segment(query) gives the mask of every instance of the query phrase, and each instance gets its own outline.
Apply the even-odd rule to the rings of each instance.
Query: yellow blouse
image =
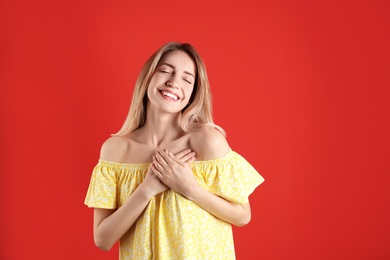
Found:
[[[198,259],[227,260],[235,258],[232,228],[230,224],[212,215],[196,204],[170,189],[153,197],[136,222],[120,240],[120,259],[134,259],[138,260],[149,259]],[[265,180],[244,158],[234,151],[230,150],[228,154],[221,158],[205,161],[195,161],[191,165],[195,177],[201,186],[209,191],[234,203],[248,203],[248,196]],[[100,160],[93,171],[85,202],[89,207],[98,208],[114,209],[120,207],[143,180],[150,164],[133,164],[119,163]]]

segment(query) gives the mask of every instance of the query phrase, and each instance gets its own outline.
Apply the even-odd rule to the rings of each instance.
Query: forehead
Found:
[[[187,71],[191,73],[195,74],[196,70],[196,66],[195,63],[191,57],[185,52],[180,50],[175,50],[177,51],[166,52],[160,60],[159,64],[164,64],[162,63],[168,64],[174,67],[175,69]]]

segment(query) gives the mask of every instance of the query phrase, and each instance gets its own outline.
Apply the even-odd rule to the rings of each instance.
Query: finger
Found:
[[[196,153],[194,152],[192,152],[187,154],[181,158],[179,159],[186,163],[190,163],[188,162],[192,160],[193,162],[195,159]]]
[[[194,156],[190,158],[186,161],[184,162],[188,164],[189,164],[195,161],[195,156]]]
[[[167,166],[168,165],[171,166],[174,161],[169,155],[169,152],[166,150],[162,150],[158,152],[160,153],[159,154],[165,162]],[[164,164],[163,166],[165,166]]]
[[[186,155],[192,151],[191,149],[186,149],[174,155],[178,158],[181,158]]]
[[[155,170],[159,172],[162,177],[163,170],[164,172],[164,167],[159,163],[155,156],[153,156],[153,166]]]
[[[152,164],[151,166],[154,174],[156,175],[159,180],[160,181],[165,185],[168,187],[169,187],[164,178],[164,175],[160,171],[156,169],[155,165]]]
[[[165,158],[166,157],[165,153],[159,150],[157,151],[156,152],[154,156],[155,159],[161,166],[165,168],[167,166],[167,162]]]
[[[185,162],[180,159],[176,157],[175,156],[174,154],[168,151],[166,151],[168,156],[168,160],[167,158],[169,164],[172,165],[174,163],[176,163],[180,165],[184,166],[184,164]]]
[[[163,178],[162,173],[158,171],[153,163],[152,162],[151,167],[153,172],[161,181]]]
[[[168,153],[171,158],[176,162],[181,164],[182,166],[184,162],[188,164],[194,161],[195,161],[195,159],[196,153],[192,151],[190,152],[186,154],[182,157],[181,158],[175,157],[175,155],[173,153],[169,152]]]

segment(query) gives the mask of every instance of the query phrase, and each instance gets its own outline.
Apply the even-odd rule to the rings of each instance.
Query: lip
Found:
[[[178,101],[182,99],[178,94],[167,89],[158,89],[159,93],[164,97],[162,98],[168,98],[173,100],[174,101]],[[165,96],[162,92],[166,92],[176,96],[179,99],[175,100],[173,98]]]

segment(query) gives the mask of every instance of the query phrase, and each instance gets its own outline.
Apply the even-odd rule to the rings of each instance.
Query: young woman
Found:
[[[121,130],[110,138],[102,145],[100,159],[93,171],[85,202],[90,207],[94,208],[94,240],[96,245],[103,250],[108,250],[120,239],[120,259],[235,259],[232,229],[231,225],[243,226],[251,220],[251,212],[248,197],[260,183],[264,180],[248,162],[229,147],[223,129],[213,123],[211,109],[211,95],[205,65],[195,49],[189,44],[172,42],[164,45],[150,57],[143,67],[136,84],[129,114]]]

